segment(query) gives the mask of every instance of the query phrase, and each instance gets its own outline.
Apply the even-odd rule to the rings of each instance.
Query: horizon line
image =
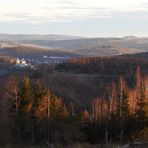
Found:
[[[79,35],[67,34],[59,34],[61,33],[58,34],[54,33],[56,34],[52,33],[51,34],[49,33],[46,34],[42,33],[1,33],[0,31],[0,35],[39,35],[46,36],[51,35],[66,36],[78,37],[87,38],[123,38],[127,37],[140,38],[147,38],[148,36],[144,36],[130,35],[116,36],[85,36],[81,35],[83,36]]]

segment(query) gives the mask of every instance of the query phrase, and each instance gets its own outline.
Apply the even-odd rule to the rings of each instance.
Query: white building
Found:
[[[24,67],[28,66],[28,65],[24,59],[21,59],[17,58],[16,61],[16,65],[14,66],[20,67]]]

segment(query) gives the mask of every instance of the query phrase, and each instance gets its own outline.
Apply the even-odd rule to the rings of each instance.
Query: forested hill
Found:
[[[141,68],[142,72],[146,74],[148,73],[148,68],[147,70],[148,65],[148,61],[143,59],[143,58],[140,59],[134,58],[116,56],[113,56],[115,57],[85,57],[70,59],[69,61],[58,65],[57,68],[58,71],[63,71],[71,73],[86,73],[91,74],[106,75],[110,75],[114,76],[121,75],[125,75],[129,76],[133,75],[133,70],[134,72],[138,64]]]
[[[105,148],[120,147],[125,147],[124,144],[131,143],[127,146],[137,144],[137,139],[139,140],[138,144],[147,144],[148,136],[148,92],[147,87],[148,81],[148,77],[141,75],[141,71],[139,66],[133,71],[134,77],[133,87],[131,88],[128,84],[129,82],[124,78],[125,74],[119,77],[119,82],[113,81],[105,85],[105,79],[100,79],[99,83],[96,84],[101,88],[103,84],[104,90],[98,88],[97,91],[103,93],[103,95],[99,95],[91,98],[90,103],[87,104],[86,101],[80,104],[78,99],[86,98],[87,94],[85,93],[90,93],[91,84],[95,82],[90,79],[88,84],[88,79],[85,81],[85,75],[78,76],[82,81],[81,85],[74,85],[81,82],[79,79],[75,79],[71,80],[70,74],[68,79],[64,82],[64,80],[57,76],[57,72],[50,74],[47,72],[40,79],[26,76],[19,76],[20,82],[17,76],[10,76],[1,82],[2,84],[0,88],[1,91],[0,96],[1,99],[0,104],[0,118],[1,116],[0,125],[0,146],[3,147],[21,148],[36,147],[40,146],[41,147],[49,148],[49,145],[54,145],[54,147],[63,148],[70,148],[72,144],[77,143],[81,144],[84,148],[86,143],[89,143],[88,148],[95,148],[102,147],[106,144]],[[115,60],[115,62],[112,67],[117,66],[115,70],[119,71],[118,62],[120,61],[122,71],[129,69],[128,65],[130,61],[123,60],[119,58]],[[76,67],[81,70],[81,65],[86,65],[91,67],[94,64],[89,59],[87,63],[83,58],[73,62],[73,64],[77,64],[80,68]],[[73,100],[65,101],[65,97],[72,98],[72,95],[81,94],[82,88],[84,93],[79,96],[77,100]],[[51,82],[55,87],[55,81],[57,81],[57,91],[62,91],[63,95],[56,95],[58,94],[53,88],[51,91]],[[99,63],[102,61],[107,59],[100,59],[95,63]],[[87,87],[82,87],[85,82],[87,82]],[[48,85],[42,85],[44,81]],[[67,95],[73,90],[73,94]],[[112,62],[108,59],[107,64]],[[49,79],[55,79],[50,82]],[[135,63],[132,61],[131,66]],[[124,70],[122,65],[124,62]],[[66,73],[58,73],[61,75]],[[72,83],[69,85],[70,79]],[[65,91],[63,87],[65,87],[67,91]],[[91,78],[92,74],[88,77]],[[76,76],[72,77],[76,78]]]
[[[45,55],[48,56],[67,56],[74,57],[77,55],[72,52],[63,50],[64,49],[59,49],[51,50],[43,48],[33,47],[21,46],[17,46],[15,47],[8,47],[0,48],[0,55],[14,57],[25,57],[23,58],[28,57],[33,58],[37,56],[40,57]]]
[[[122,57],[126,57],[139,59],[148,60],[148,52],[143,52],[143,53],[129,54],[122,55]]]

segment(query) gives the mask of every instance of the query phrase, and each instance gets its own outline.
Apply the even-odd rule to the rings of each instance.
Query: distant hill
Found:
[[[140,59],[148,60],[148,52],[143,52],[143,53],[129,54],[122,55],[122,57],[127,57],[131,58]]]
[[[126,40],[131,40],[138,39],[138,37],[134,36],[126,36],[122,38]]]
[[[143,38],[132,36],[128,36],[121,38],[93,38],[77,37],[73,36],[57,35],[19,35],[0,34],[0,43],[1,47],[22,46],[26,46],[30,47],[30,46],[34,47],[52,49],[56,50],[63,49],[67,52],[73,52],[76,54],[86,56],[110,56],[128,54],[132,54],[144,52],[148,52],[148,38]]]
[[[44,59],[44,57],[66,57],[70,58],[77,57],[80,56],[75,54],[74,53],[62,50],[63,49],[57,50],[59,49],[55,50],[51,50],[42,48],[28,47],[23,46],[19,46],[17,47],[10,47],[0,48],[0,55],[2,56],[6,56],[14,58],[22,58],[34,60],[35,59]]]
[[[125,56],[114,56],[110,57],[86,57],[74,58],[69,60],[65,63],[60,64],[57,66],[57,70],[64,72],[72,73],[89,74],[95,74],[99,76],[105,77],[118,78],[119,74],[120,76],[133,77],[134,75],[134,73],[136,70],[137,65],[139,65],[142,71],[142,73],[147,74],[148,72],[148,60],[144,60],[133,58],[129,58]]]
[[[84,37],[73,36],[63,35],[57,35],[51,34],[47,35],[33,34],[0,34],[0,40],[10,41],[14,41],[29,40],[48,40],[52,41],[61,40],[68,40],[79,39],[83,39]]]
[[[146,38],[136,38],[132,40],[128,40],[130,39],[126,37],[124,38],[96,38],[82,39],[68,40],[54,41],[40,40],[36,40],[32,41],[30,40],[22,41],[21,43],[25,44],[29,44],[41,46],[51,48],[61,48],[70,51],[74,51],[80,54],[88,56],[107,56],[125,54],[131,54],[135,53],[144,52],[148,51],[148,39]]]

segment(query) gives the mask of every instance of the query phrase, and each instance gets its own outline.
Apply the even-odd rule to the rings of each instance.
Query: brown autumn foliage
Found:
[[[139,71],[138,74],[136,72],[136,84],[135,88],[131,89],[128,89],[128,87],[126,84],[125,80],[121,79],[120,82],[119,86],[112,83],[108,88],[107,86],[106,91],[103,97],[104,98],[97,98],[92,101],[92,112],[94,120],[99,120],[104,118],[108,118],[111,114],[115,114],[117,112],[117,108],[119,107],[121,102],[120,101],[120,95],[122,95],[123,94],[119,94],[123,91],[126,91],[127,95],[127,103],[129,110],[129,111],[131,115],[135,114],[138,108],[139,108],[138,103],[138,99],[140,91],[141,83],[144,82],[143,84],[144,86],[142,87],[146,88],[144,92],[142,92],[144,97],[143,100],[145,104],[145,111],[147,115],[148,105],[148,92],[147,81],[148,81],[147,77],[142,78],[140,73],[139,68],[137,70]]]
[[[74,142],[106,143],[109,141],[107,140],[118,142],[119,140],[121,129],[121,122],[123,122],[123,141],[128,142],[131,135],[135,136],[135,132],[143,134],[145,139],[147,140],[147,122],[148,108],[146,103],[148,102],[148,93],[147,84],[148,80],[146,76],[140,74],[142,73],[137,69],[136,78],[132,87],[128,84],[124,75],[121,80],[111,82],[109,85],[105,85],[105,91],[97,88],[97,91],[101,91],[102,95],[98,95],[98,97],[91,96],[90,103],[85,104],[79,104],[77,99],[72,105],[69,100],[64,100],[68,93],[68,90],[75,90],[72,97],[73,99],[75,95],[80,93],[80,89],[84,89],[85,93],[83,97],[82,94],[78,96],[81,100],[81,97],[86,98],[88,90],[84,88],[92,87],[92,85],[86,87],[82,87],[85,82],[81,74],[81,81],[80,85],[76,85],[70,86],[73,84],[77,84],[79,79],[78,80],[74,74],[72,81],[70,77],[66,80],[67,75],[56,77],[56,74],[51,76],[50,79],[51,84],[47,81],[43,88],[42,95],[40,96],[36,104],[36,99],[34,87],[32,85],[36,79],[30,79],[29,98],[26,93],[20,97],[20,92],[26,87],[22,87],[22,79],[17,83],[11,78],[6,82],[7,88],[3,94],[7,94],[5,99],[9,99],[3,104],[0,104],[3,110],[4,111],[0,113],[6,114],[9,119],[9,124],[7,120],[0,124],[1,125],[6,125],[2,127],[5,127],[7,134],[5,134],[5,141],[0,143],[4,143],[10,139],[31,145],[36,144],[46,143],[47,139],[54,143],[63,141],[63,143]],[[51,86],[55,87],[53,82],[56,82],[56,88],[63,91],[63,87],[68,88],[63,93],[63,97],[59,97],[52,92],[53,91],[48,91],[50,85]],[[16,114],[16,110],[20,104],[16,100],[17,96],[21,100],[27,98],[25,104],[21,104],[24,109],[23,111],[19,108],[21,112],[19,112],[18,120],[17,121]],[[146,112],[146,117],[144,114],[144,121],[140,119],[137,112],[142,111]],[[120,111],[124,111],[121,115],[124,115],[123,119],[121,121]],[[143,102],[139,101],[139,97],[141,97]],[[144,107],[139,110],[141,104],[143,107],[144,102]],[[18,95],[16,95],[16,90],[18,90]],[[88,85],[92,83],[87,83],[84,85]],[[66,78],[64,82],[62,78]],[[61,79],[56,81],[57,78]],[[91,82],[92,78],[88,81]],[[52,119],[52,123],[50,120],[47,119]],[[50,77],[47,74],[46,77]],[[143,112],[139,113],[143,115]],[[21,121],[20,125],[18,121],[19,121]],[[19,135],[19,130],[21,131]],[[97,85],[101,85],[100,83]],[[18,138],[20,135],[20,139]]]

